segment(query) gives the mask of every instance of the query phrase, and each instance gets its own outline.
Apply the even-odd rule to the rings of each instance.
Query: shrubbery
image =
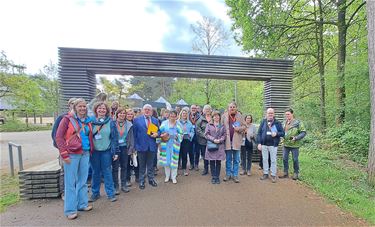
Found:
[[[7,120],[5,123],[5,124],[0,125],[0,132],[12,132],[31,131],[37,131],[46,130],[50,130],[53,128],[50,126],[38,126],[30,124],[29,124],[28,128],[26,124],[18,120]]]

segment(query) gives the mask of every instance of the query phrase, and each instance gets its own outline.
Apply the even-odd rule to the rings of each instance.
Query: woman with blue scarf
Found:
[[[92,194],[90,200],[95,202],[100,196],[101,174],[104,178],[104,184],[107,197],[112,203],[117,200],[115,196],[115,190],[112,175],[112,161],[117,159],[119,154],[118,143],[118,133],[116,127],[116,123],[111,120],[110,114],[110,110],[108,106],[105,102],[99,102],[95,104],[93,109],[95,116],[92,123],[93,131],[94,147],[94,151],[91,157],[91,164],[93,172],[92,181]]]
[[[93,149],[92,130],[90,121],[87,115],[87,105],[84,99],[80,98],[74,101],[73,105],[72,112],[64,116],[60,123],[56,133],[56,141],[61,157],[64,162],[64,181],[65,185],[64,188],[65,192],[64,209],[64,213],[67,218],[71,220],[77,218],[77,211],[90,211],[93,207],[88,205],[87,186],[86,182],[88,173],[90,153]]]

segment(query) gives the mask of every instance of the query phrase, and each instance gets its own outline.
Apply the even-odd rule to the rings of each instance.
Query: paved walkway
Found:
[[[310,190],[294,180],[280,180],[275,185],[269,181],[263,182],[259,180],[260,174],[255,164],[253,177],[241,176],[239,185],[233,182],[223,183],[219,185],[211,185],[209,176],[202,176],[197,172],[193,171],[190,176],[179,176],[177,185],[163,183],[163,173],[162,169],[157,178],[159,185],[156,189],[146,184],[146,189],[142,192],[135,184],[129,193],[120,195],[118,202],[112,203],[103,197],[94,203],[94,210],[87,213],[79,213],[79,219],[69,222],[63,215],[63,201],[58,199],[24,201],[10,208],[6,212],[1,214],[0,226],[53,226],[57,225],[100,226],[118,226],[123,225],[152,226],[193,226],[239,226],[260,225],[264,226],[307,225],[320,226],[324,225],[347,226],[366,225],[366,223],[348,214],[341,211],[334,205],[330,204]],[[34,132],[2,133],[0,138],[1,144],[1,171],[9,171],[7,142],[10,141],[21,144],[23,148],[24,162],[25,167],[29,167],[55,159],[58,153],[51,144],[50,131]]]

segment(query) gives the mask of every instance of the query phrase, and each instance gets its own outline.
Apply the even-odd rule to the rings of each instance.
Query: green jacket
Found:
[[[302,144],[301,140],[305,137],[306,133],[306,130],[303,123],[299,120],[295,119],[290,123],[289,129],[287,131],[286,128],[286,121],[283,122],[283,126],[285,131],[285,134],[283,144],[285,147],[298,148],[302,145]],[[292,141],[292,139],[294,136],[296,140],[294,141]]]

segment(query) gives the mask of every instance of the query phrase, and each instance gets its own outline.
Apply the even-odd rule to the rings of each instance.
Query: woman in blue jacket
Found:
[[[93,172],[92,183],[92,194],[90,200],[95,202],[100,196],[101,174],[104,178],[104,184],[106,193],[109,200],[113,202],[117,200],[115,196],[115,192],[112,174],[112,161],[117,159],[119,154],[118,143],[118,133],[116,127],[116,123],[111,119],[110,114],[110,110],[108,106],[105,102],[99,102],[94,105],[93,111],[95,115],[92,123],[93,131],[94,147],[94,151],[91,157],[91,164]]]
[[[195,130],[192,123],[189,121],[188,116],[189,109],[190,108],[186,107],[181,110],[179,117],[179,122],[181,127],[183,131],[183,138],[180,149],[180,158],[182,161],[182,168],[184,176],[188,176],[189,174],[187,167],[187,157],[189,153],[189,156],[193,155],[192,139],[193,139],[195,132]],[[194,166],[194,163],[190,163],[190,167]]]

